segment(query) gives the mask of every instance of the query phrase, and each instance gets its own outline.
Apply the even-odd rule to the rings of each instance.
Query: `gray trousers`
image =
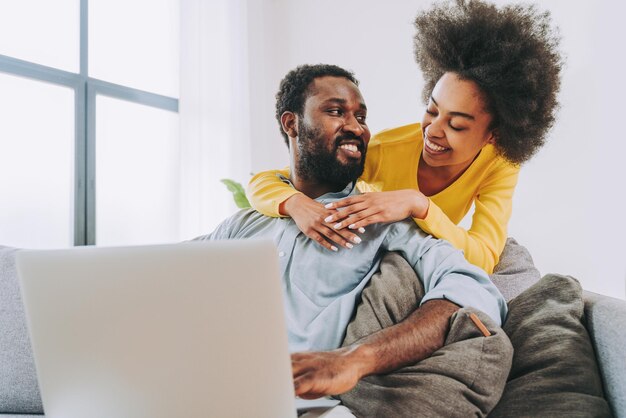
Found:
[[[507,336],[486,314],[471,308],[464,308],[455,313],[450,320],[450,328],[444,346],[428,358],[388,374],[367,376],[352,390],[338,397],[358,417],[394,418],[409,417],[484,417],[494,408],[501,396],[508,376],[512,360],[513,349]],[[380,271],[374,275],[362,294],[362,299],[347,330],[343,346],[348,345],[368,335],[402,321],[418,307],[424,293],[421,283],[408,263],[398,253],[387,253],[381,262]],[[487,338],[469,318],[470,313],[475,313],[492,334]]]

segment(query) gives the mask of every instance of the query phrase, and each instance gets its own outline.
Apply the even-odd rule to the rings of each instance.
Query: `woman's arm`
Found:
[[[357,229],[375,223],[389,223],[412,217],[421,229],[434,236],[451,242],[455,247],[464,251],[466,259],[491,274],[506,243],[508,222],[511,216],[513,191],[517,183],[519,168],[500,160],[497,167],[481,182],[474,202],[475,208],[471,228],[467,230],[455,224],[437,204],[417,190],[407,189],[354,196],[326,205],[330,209],[344,208],[326,220],[338,231],[344,228]]]
[[[272,170],[259,173],[252,178],[249,184],[247,192],[248,198],[253,208],[264,215],[273,217],[284,216],[292,216],[298,227],[305,235],[331,251],[339,250],[333,243],[349,249],[362,241],[354,232],[347,230],[337,231],[325,220],[337,211],[325,208],[322,204],[312,199],[280,180],[278,174],[288,178],[290,174],[288,168],[281,170]]]
[[[512,211],[512,199],[514,190],[518,180],[519,168],[505,163],[484,180],[479,188],[477,197],[474,202],[475,208],[470,229],[467,230],[457,225],[431,200],[427,216],[423,219],[415,219],[418,226],[429,234],[448,241],[457,248],[463,250],[466,258],[469,262],[480,267],[491,274],[498,261],[506,242],[507,234],[507,227]]]
[[[250,180],[246,193],[251,206],[256,210],[264,215],[272,217],[287,216],[287,213],[279,213],[279,205],[292,196],[301,193],[282,181],[278,176],[279,174],[288,179],[290,175],[289,166],[281,170],[270,170],[261,172],[257,174]]]

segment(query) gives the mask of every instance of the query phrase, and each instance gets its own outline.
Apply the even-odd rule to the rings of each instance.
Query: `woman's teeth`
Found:
[[[446,150],[449,148],[442,147],[434,143],[427,139],[425,139],[427,146],[431,149],[435,151],[441,152]]]

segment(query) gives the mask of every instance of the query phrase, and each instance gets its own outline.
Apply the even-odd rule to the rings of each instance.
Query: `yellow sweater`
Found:
[[[420,228],[436,237],[448,240],[456,247],[463,250],[468,261],[492,273],[506,242],[508,221],[511,217],[513,192],[518,179],[519,167],[511,164],[497,155],[492,145],[487,145],[462,175],[453,184],[431,197],[427,218],[415,220]],[[361,179],[379,190],[419,189],[417,175],[423,144],[421,124],[412,124],[380,132],[372,139],[368,147],[365,169]],[[297,192],[276,177],[277,172],[289,177],[289,168],[279,171],[267,171],[258,174],[251,179],[248,190],[248,197],[253,207],[263,214],[274,217],[279,216],[278,205]],[[469,211],[473,203],[475,208],[470,229],[466,230],[457,225]]]

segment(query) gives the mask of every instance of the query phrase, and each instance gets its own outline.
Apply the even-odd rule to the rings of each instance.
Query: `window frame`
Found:
[[[79,49],[80,59],[79,73],[75,73],[7,56],[0,54],[0,72],[74,89],[75,143],[74,172],[74,246],[94,245],[96,241],[96,141],[96,96],[102,95],[177,113],[179,112],[179,99],[154,93],[89,77],[88,72],[88,0],[80,0],[80,45]]]

